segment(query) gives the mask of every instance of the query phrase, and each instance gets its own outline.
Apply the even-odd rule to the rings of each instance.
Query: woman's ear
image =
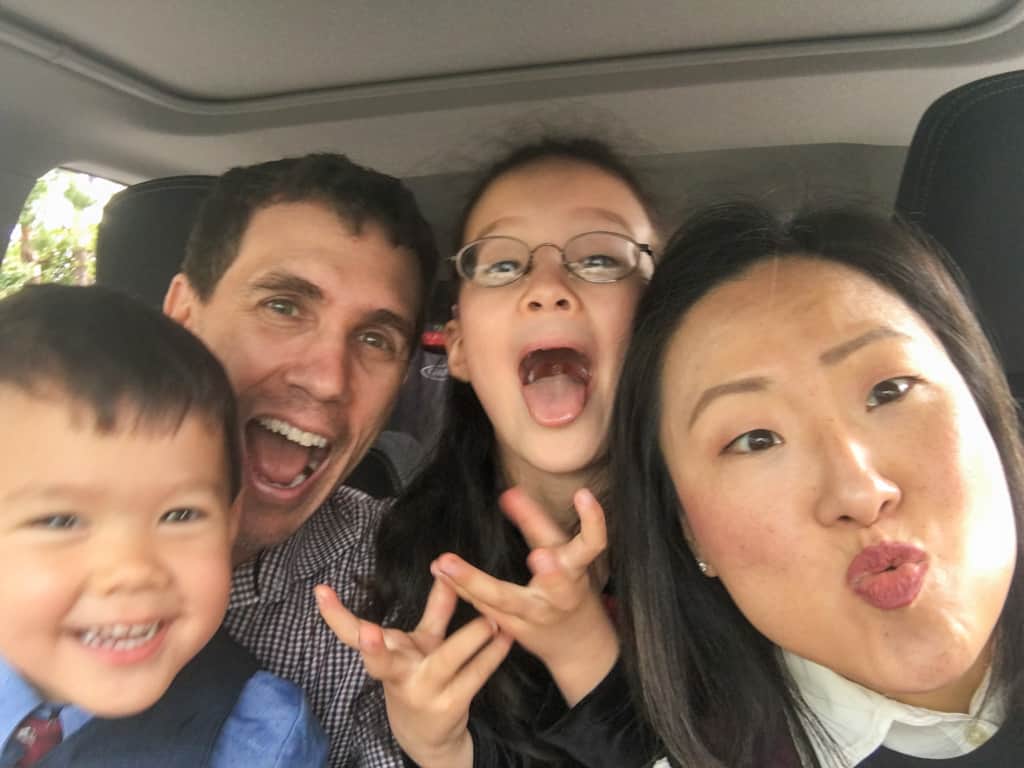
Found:
[[[701,550],[685,517],[681,517],[681,525],[686,543],[697,564],[699,569],[703,575],[709,578],[714,578],[718,576],[717,571],[711,563],[703,557]]]
[[[444,325],[444,337],[447,356],[447,366],[450,375],[463,382],[469,382],[469,373],[465,358],[463,341],[460,322],[457,316],[450,320]]]

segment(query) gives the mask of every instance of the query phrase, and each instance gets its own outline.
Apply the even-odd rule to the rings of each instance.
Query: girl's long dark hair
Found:
[[[486,413],[470,385],[451,380],[444,424],[431,460],[384,518],[377,541],[376,568],[367,617],[409,630],[417,624],[433,581],[428,565],[443,552],[453,552],[493,576],[523,585],[531,579],[526,563],[529,550],[519,531],[503,516],[496,502],[505,485],[498,457],[495,434]],[[554,683],[540,661],[517,646],[473,701],[471,715],[522,756],[522,766],[558,765],[567,759],[538,742],[532,735],[539,704]],[[512,171],[548,161],[565,160],[597,168],[626,183],[654,220],[653,208],[638,179],[623,160],[604,143],[590,138],[548,138],[513,149],[481,174],[462,211],[455,236],[461,241],[465,224],[477,202],[495,180]],[[476,616],[471,606],[461,602],[449,627],[449,634]],[[454,304],[459,287],[452,285]]]
[[[667,348],[685,314],[716,285],[739,278],[756,263],[773,258],[797,256],[834,262],[860,271],[903,300],[931,328],[968,385],[1000,453],[1012,499],[1017,530],[1023,531],[1024,468],[1016,407],[999,362],[965,298],[960,273],[936,247],[901,222],[848,209],[818,210],[786,221],[751,203],[713,206],[692,218],[671,240],[638,310],[613,414],[610,444],[612,557],[622,609],[624,658],[646,721],[654,729],[672,763],[682,766],[758,768],[785,752],[795,762],[794,745],[810,765],[818,767],[809,730],[819,731],[787,674],[776,647],[748,622],[718,580],[702,576],[684,538],[681,521],[684,514],[659,446],[662,376]],[[1019,722],[1024,712],[1024,577],[1020,536],[1015,574],[996,632],[993,688],[1007,696],[1007,723]]]

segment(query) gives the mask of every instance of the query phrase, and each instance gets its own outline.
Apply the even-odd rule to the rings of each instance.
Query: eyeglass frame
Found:
[[[653,271],[654,261],[654,252],[649,243],[639,243],[631,237],[620,232],[604,230],[592,230],[571,236],[561,247],[552,242],[543,242],[532,248],[525,240],[508,235],[488,235],[466,243],[448,259],[453,263],[456,273],[465,281],[486,288],[498,288],[511,285],[523,278],[531,271],[535,252],[544,247],[554,247],[559,253],[562,267],[571,275],[591,284],[604,285],[617,283],[633,275],[640,266],[640,259],[638,258],[630,271],[612,280],[589,280],[575,272],[565,258],[565,248],[575,240],[590,235],[610,235],[629,242],[638,250],[640,255],[650,256]],[[522,244],[527,251],[528,259],[522,273],[506,283],[490,286],[480,284],[463,272],[460,263],[460,256],[469,249],[483,242],[502,239],[511,240]]]

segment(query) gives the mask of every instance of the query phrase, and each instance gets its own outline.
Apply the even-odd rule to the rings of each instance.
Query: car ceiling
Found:
[[[542,128],[595,130],[618,141],[645,163],[711,182],[718,167],[735,170],[734,179],[790,166],[816,177],[870,166],[862,190],[889,195],[905,148],[922,111],[937,95],[977,77],[1024,67],[1024,1],[990,0],[816,0],[636,0],[630,3],[528,0],[511,4],[465,0],[342,2],[323,0],[205,2],[198,0],[0,0],[0,183],[0,215],[17,188],[21,200],[31,180],[57,163],[129,181],[179,173],[217,173],[232,165],[315,150],[334,150],[396,175],[416,178],[443,198],[447,177],[472,167],[493,150],[494,137],[513,137]]]

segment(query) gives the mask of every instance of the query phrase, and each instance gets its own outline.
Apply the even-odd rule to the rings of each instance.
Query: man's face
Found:
[[[244,446],[243,488],[240,497],[242,524],[235,555],[236,563],[292,535],[359,462],[383,426],[405,374],[418,306],[418,269],[411,252],[394,246],[378,226],[367,221],[357,236],[332,210],[316,202],[273,204],[254,213],[235,257],[207,302],[200,300],[182,274],[174,279],[165,301],[165,311],[202,339],[225,366],[238,399]]]

